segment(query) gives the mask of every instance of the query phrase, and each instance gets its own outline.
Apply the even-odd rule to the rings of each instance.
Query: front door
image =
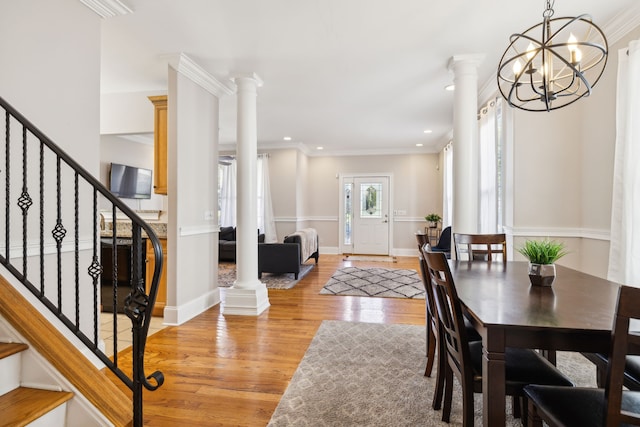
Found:
[[[353,244],[353,254],[389,255],[389,235],[390,231],[389,212],[389,177],[381,176],[369,176],[365,177],[353,177],[353,192],[351,217],[353,221],[351,240]]]

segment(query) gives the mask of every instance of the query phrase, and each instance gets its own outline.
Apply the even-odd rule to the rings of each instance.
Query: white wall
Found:
[[[162,95],[166,93],[152,92],[118,93],[112,93],[102,94],[101,99],[100,131],[101,135],[118,134],[153,134],[154,128],[154,107],[147,97]]]
[[[24,0],[17,2],[2,2],[0,9],[0,51],[2,55],[2,66],[0,70],[0,95],[89,172],[95,176],[99,174],[99,107],[100,49],[100,18],[77,0],[60,0],[54,1]],[[80,201],[81,216],[79,227],[81,249],[93,241],[93,219],[89,198],[83,197]],[[62,206],[63,222],[68,231],[63,251],[73,250],[65,245],[73,245],[73,202],[67,186]],[[75,304],[72,273],[65,272],[63,276],[65,305],[72,311]],[[80,278],[81,283],[80,306],[92,307],[92,293],[83,290],[92,289],[89,276],[83,273]],[[86,272],[90,262],[90,251],[80,250],[80,272]],[[93,320],[90,313],[83,311],[80,319],[85,331],[90,331]],[[37,165],[36,149],[30,153],[30,166]],[[48,180],[46,197],[54,195],[52,182]],[[52,198],[45,198],[46,210],[55,205]],[[47,261],[46,273],[51,273],[56,263]],[[70,174],[63,172],[64,183],[73,182]],[[67,252],[62,257],[68,259],[73,252]],[[49,162],[44,168],[50,169],[54,162]],[[55,290],[48,294],[55,300]],[[37,233],[38,227],[32,227],[32,232]],[[51,230],[48,219],[45,228]],[[38,186],[32,186],[29,191],[34,191]],[[75,313],[66,313],[71,319]],[[35,273],[30,279],[37,281]],[[17,233],[11,239],[19,239]],[[51,287],[56,288],[55,279]]]
[[[37,0],[25,0],[17,2],[2,2],[0,9],[0,26],[3,35],[0,39],[0,49],[3,65],[0,69],[0,95],[91,173],[98,175],[99,124],[100,18],[76,0],[41,1]]]
[[[219,99],[170,67],[169,72],[168,137],[168,202],[169,208],[168,223],[167,306],[165,310],[165,322],[179,324],[221,301],[217,284],[217,226],[214,222],[215,215],[210,219],[205,219],[205,212],[217,211],[217,191],[218,125]]]
[[[541,232],[552,238],[565,241],[571,253],[558,262],[601,277],[606,277],[608,262],[611,201],[615,144],[615,114],[617,63],[618,50],[628,44],[629,40],[640,38],[640,28],[636,28],[621,40],[609,47],[609,60],[603,76],[594,88],[591,96],[583,99],[568,107],[548,113],[515,112],[514,169],[515,176],[514,215],[513,230],[515,235],[514,246],[519,246],[529,235]],[[515,259],[522,259],[519,254]]]

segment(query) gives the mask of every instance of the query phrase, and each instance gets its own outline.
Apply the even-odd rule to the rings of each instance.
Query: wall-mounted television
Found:
[[[112,193],[120,198],[143,199],[149,199],[151,196],[152,182],[152,170],[114,163],[111,163],[110,173],[109,188]]]

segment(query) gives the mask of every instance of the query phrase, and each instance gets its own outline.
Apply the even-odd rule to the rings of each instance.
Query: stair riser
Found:
[[[21,362],[21,354],[18,353],[2,359],[0,359],[0,396],[20,386]]]
[[[67,425],[66,420],[67,404],[65,403],[50,411],[36,420],[30,423],[27,427],[66,427]]]

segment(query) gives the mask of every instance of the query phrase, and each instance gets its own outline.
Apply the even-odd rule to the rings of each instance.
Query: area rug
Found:
[[[454,385],[451,424],[441,422],[441,411],[435,411],[431,409],[435,377],[423,376],[426,362],[424,326],[374,324],[338,321],[324,321],[321,325],[293,376],[268,425],[272,427],[295,426],[395,426],[448,426],[453,427],[462,426],[462,405],[461,390],[458,382]],[[558,367],[570,377],[578,386],[595,386],[595,367],[578,353],[558,352]],[[482,394],[476,394],[474,408],[476,413],[474,425],[482,425]],[[520,420],[512,417],[510,404],[511,398],[507,398],[507,427],[521,426]]]
[[[324,294],[347,296],[358,296],[424,299],[424,288],[421,278],[415,270],[370,267],[344,267],[337,270],[319,293]]]
[[[397,258],[390,256],[373,256],[351,255],[346,255],[343,259],[343,261],[363,261],[386,262],[397,262]]]
[[[266,284],[267,288],[274,289],[292,289],[308,272],[312,270],[315,264],[302,264],[298,279],[295,278],[293,273],[274,274],[272,273],[263,273],[262,276],[261,281]],[[232,286],[236,279],[236,264],[232,263],[220,262],[218,265],[218,285],[221,287],[228,287]]]

